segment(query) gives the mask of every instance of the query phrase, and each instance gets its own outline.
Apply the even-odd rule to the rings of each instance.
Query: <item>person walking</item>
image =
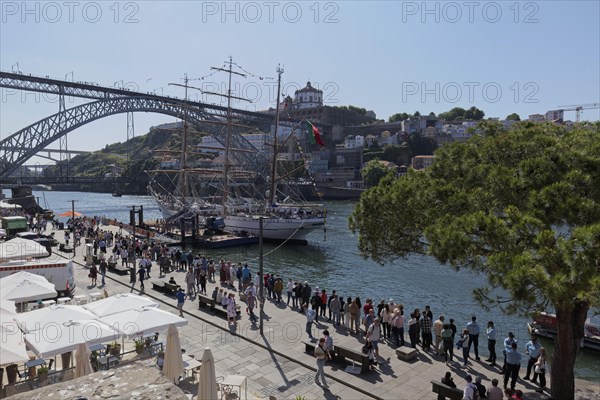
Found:
[[[486,335],[488,342],[489,358],[485,360],[489,362],[491,367],[496,366],[496,354],[495,347],[497,339],[497,331],[494,325],[493,321],[489,320],[487,326]]]
[[[287,301],[286,306],[289,306],[290,304],[290,300],[292,300],[292,305],[294,305],[293,295],[294,291],[294,283],[291,277],[289,280],[286,286],[287,296]]]
[[[478,353],[478,341],[480,333],[480,328],[476,321],[476,316],[472,316],[471,322],[467,323],[466,327],[468,331],[469,337],[468,345],[469,353],[471,350],[471,344],[474,348],[475,358],[476,360],[480,360]]]
[[[326,389],[328,386],[325,377],[324,369],[324,365],[327,359],[330,359],[330,356],[325,344],[325,338],[320,338],[318,343],[314,351],[314,355],[316,359],[317,365],[317,371],[315,377],[315,383],[319,385],[319,378],[321,378],[322,384]]]
[[[254,291],[249,291],[246,297],[247,310],[252,324],[255,324],[257,320],[256,316],[253,311],[256,305],[256,298],[253,292]]]
[[[512,346],[513,343],[517,344],[517,339],[515,339],[513,332],[508,332],[508,337],[504,339],[504,343],[503,354],[504,358],[502,370],[503,375],[506,369],[506,356],[507,352],[511,350]]]
[[[373,323],[367,328],[366,339],[369,339],[371,342],[375,353],[376,359],[379,359],[379,354],[378,343],[380,339],[381,335],[381,326],[379,318],[375,318]],[[369,314],[374,314],[373,310],[371,309]]]
[[[102,286],[105,286],[105,278],[107,270],[107,264],[105,260],[102,260],[99,266],[100,272],[102,279],[101,284],[102,282]]]
[[[140,282],[140,287],[142,292],[143,291],[145,290],[144,286],[144,282],[145,276],[146,271],[144,267],[140,265],[138,272],[138,278]]]
[[[419,324],[417,320],[417,318],[414,313],[410,313],[410,318],[408,324],[408,331],[412,349],[413,348],[416,348],[418,336]]]
[[[422,337],[422,346],[423,350],[429,350],[432,344],[432,322],[426,311],[423,311],[419,323],[420,328]]]
[[[391,319],[390,326],[391,324],[392,333],[395,340],[395,346],[398,347],[404,346],[404,319],[403,310],[401,310],[396,308]]]
[[[434,322],[433,326],[433,330],[435,335],[435,341],[434,348],[436,352],[437,355],[441,355],[443,351],[442,344],[442,335],[441,335],[444,325],[444,316],[440,315],[438,319]]]
[[[183,312],[183,306],[185,302],[186,298],[185,291],[181,288],[179,288],[176,294],[177,302],[177,308],[179,311],[179,316],[183,318],[184,317]]]
[[[329,306],[329,310],[333,318],[333,322],[334,326],[340,326],[340,318],[341,304],[337,294],[334,294],[333,297],[330,302]]]

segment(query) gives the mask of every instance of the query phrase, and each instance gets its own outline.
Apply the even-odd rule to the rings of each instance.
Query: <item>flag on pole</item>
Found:
[[[319,129],[307,120],[304,121],[305,125],[306,129],[307,129],[310,143],[313,144],[318,143],[321,148],[325,148],[325,144],[321,136]]]

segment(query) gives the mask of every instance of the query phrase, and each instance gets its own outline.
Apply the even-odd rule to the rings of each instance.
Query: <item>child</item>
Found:
[[[369,364],[371,371],[377,364],[377,360],[376,360],[371,339],[367,338],[369,339],[366,339],[366,344],[363,346],[362,351],[369,359]]]

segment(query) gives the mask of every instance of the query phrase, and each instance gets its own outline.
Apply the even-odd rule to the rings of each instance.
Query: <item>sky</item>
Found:
[[[441,113],[455,107],[475,106],[485,111],[486,116],[503,118],[516,111],[522,118],[562,106],[600,102],[600,1],[446,1],[442,2],[402,1],[254,1],[236,2],[206,1],[61,1],[29,2],[1,0],[0,5],[0,70],[69,80],[95,82],[101,85],[183,97],[183,89],[168,83],[181,83],[185,73],[193,80],[189,84],[211,91],[226,91],[227,74],[211,72],[211,67],[222,67],[229,57],[249,74],[234,80],[234,95],[253,99],[252,104],[237,102],[234,107],[252,110],[262,110],[275,105],[277,64],[284,66],[283,92],[293,97],[294,91],[305,86],[308,80],[322,91],[326,105],[354,105],[374,111],[382,120],[397,112]],[[58,111],[56,97],[1,89],[0,135],[3,139],[25,127]],[[69,150],[97,150],[111,143],[127,140],[126,113],[92,122],[68,134]],[[151,126],[174,121],[172,117],[146,113],[135,113],[135,134],[144,135]],[[217,104],[223,100],[191,90],[191,99]],[[583,111],[581,119],[600,120],[600,109]],[[67,108],[80,104],[83,100],[67,99]],[[575,112],[567,112],[564,117],[575,121]],[[59,148],[57,141],[49,147]]]

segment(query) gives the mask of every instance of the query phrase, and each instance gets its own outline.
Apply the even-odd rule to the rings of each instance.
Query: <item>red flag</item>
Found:
[[[311,144],[318,143],[321,148],[325,148],[325,144],[322,138],[319,129],[313,125],[313,124],[306,120],[303,122],[305,122],[306,128],[309,134],[309,139],[311,143]]]

